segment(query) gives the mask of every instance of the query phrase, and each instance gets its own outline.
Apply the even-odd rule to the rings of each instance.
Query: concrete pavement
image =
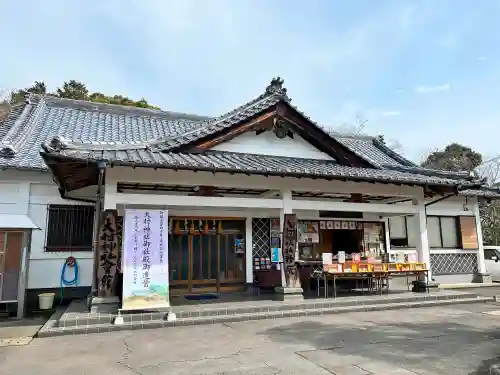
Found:
[[[400,374],[442,375],[449,374],[479,375],[488,373],[489,365],[500,361],[500,315],[484,313],[500,310],[500,304],[476,304],[444,307],[343,314],[318,317],[293,318],[214,325],[210,325],[58,337],[33,340],[28,346],[0,348],[0,374],[61,375],[139,374],[143,375],[164,374],[172,375],[223,374],[231,375],[284,374],[335,374],[339,375]]]

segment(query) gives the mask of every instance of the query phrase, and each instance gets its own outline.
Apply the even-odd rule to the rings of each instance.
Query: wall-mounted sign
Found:
[[[295,214],[285,214],[284,219],[282,248],[283,254],[283,260],[285,272],[286,286],[289,287],[300,287],[300,281],[297,268],[295,261],[297,242],[297,219]]]
[[[102,213],[100,224],[98,243],[98,255],[99,259],[98,278],[98,294],[102,297],[107,297],[116,295],[115,290],[115,279],[118,262],[118,242],[116,222],[116,211],[109,210]]]

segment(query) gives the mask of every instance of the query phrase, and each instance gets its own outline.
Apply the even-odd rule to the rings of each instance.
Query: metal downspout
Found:
[[[97,188],[96,197],[95,209],[94,224],[94,233],[93,266],[92,289],[92,296],[98,296],[98,278],[99,256],[99,229],[100,219],[102,207],[102,185],[105,173],[106,166],[106,162],[101,160],[102,161],[98,161],[97,166],[99,171]]]

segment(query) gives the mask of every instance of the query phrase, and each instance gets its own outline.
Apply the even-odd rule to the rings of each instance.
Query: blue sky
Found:
[[[365,133],[385,135],[387,139],[400,141],[402,153],[418,162],[427,152],[455,141],[468,145],[490,158],[499,154],[500,120],[500,51],[498,47],[500,0],[414,0],[312,0],[308,1],[290,0],[155,0],[17,1],[0,0],[0,31],[3,56],[0,60],[0,88],[28,87],[34,80],[44,80],[52,91],[65,80],[78,79],[86,83],[91,91],[126,95],[137,100],[142,97],[164,109],[216,116],[260,94],[273,76],[282,76],[295,105],[322,125],[345,129],[344,123],[355,123],[357,116],[366,120]]]

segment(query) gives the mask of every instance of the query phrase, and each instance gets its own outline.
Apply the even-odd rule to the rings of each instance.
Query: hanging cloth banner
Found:
[[[166,308],[170,307],[169,294],[168,249],[168,210],[125,210],[125,219],[123,241],[123,300],[122,309],[127,310],[145,310]]]

